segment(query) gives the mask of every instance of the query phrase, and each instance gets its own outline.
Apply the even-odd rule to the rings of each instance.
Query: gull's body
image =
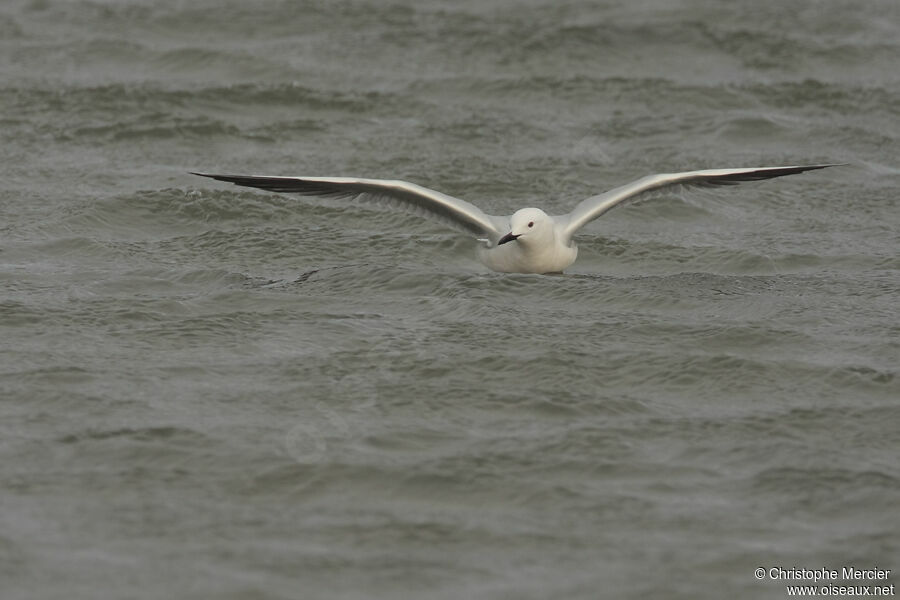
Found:
[[[516,243],[501,243],[491,246],[484,245],[478,249],[479,258],[488,268],[499,272],[544,273],[561,272],[575,261],[578,252],[576,244],[570,240],[566,241],[564,222],[560,219],[549,216],[540,209],[534,208],[527,208],[518,211],[509,218],[510,237],[518,236],[508,241]]]
[[[471,203],[405,181],[346,178],[241,176],[194,173],[205,177],[270,191],[329,197],[369,197],[437,220],[479,239],[478,256],[489,269],[502,272],[537,273],[561,272],[575,261],[578,252],[573,236],[585,225],[618,205],[653,191],[676,186],[716,186],[773,178],[837,165],[823,164],[803,166],[706,170],[648,176],[602,194],[587,198],[566,215],[552,216],[537,208],[524,208],[509,216],[501,217],[486,214]]]

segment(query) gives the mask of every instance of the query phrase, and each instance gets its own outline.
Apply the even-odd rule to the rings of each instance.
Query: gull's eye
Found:
[[[534,223],[533,221],[531,222],[529,222],[527,226],[530,228],[533,227]]]

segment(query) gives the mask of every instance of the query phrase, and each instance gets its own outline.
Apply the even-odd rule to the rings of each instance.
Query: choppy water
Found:
[[[900,138],[900,5],[894,1],[607,2],[312,2],[11,0],[0,5],[0,583],[3,598],[786,598],[783,583],[754,579],[756,566],[900,568],[900,443],[898,198]],[[415,217],[240,189],[188,176],[187,170],[404,178],[472,201],[498,215],[532,204],[561,213],[584,197],[655,171],[816,162],[849,162],[852,166],[712,192],[673,194],[612,212],[581,235],[579,260],[564,277],[489,274],[475,259],[471,240]]]

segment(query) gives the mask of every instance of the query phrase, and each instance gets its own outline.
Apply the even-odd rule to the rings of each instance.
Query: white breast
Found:
[[[517,242],[513,242],[489,248],[479,247],[479,259],[490,269],[500,272],[525,273],[543,273],[562,272],[574,262],[577,256],[577,248],[574,243],[569,246],[560,244],[554,240],[551,244],[529,247]]]

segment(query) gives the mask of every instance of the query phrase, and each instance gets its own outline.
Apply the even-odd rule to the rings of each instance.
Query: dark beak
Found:
[[[522,234],[518,235],[514,235],[510,232],[504,236],[498,241],[498,245],[500,245],[516,240]]]

